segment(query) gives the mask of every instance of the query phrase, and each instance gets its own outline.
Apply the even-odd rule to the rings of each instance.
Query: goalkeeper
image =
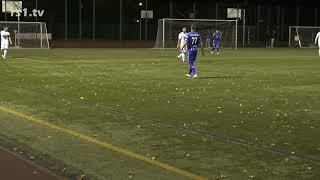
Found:
[[[320,32],[318,32],[315,39],[315,44],[317,44],[318,42],[319,54],[320,57]]]
[[[219,30],[216,30],[213,34],[212,39],[214,40],[212,41],[213,47],[211,51],[211,53],[212,55],[215,51],[217,55],[218,54],[220,53],[219,47],[220,41],[220,34]]]

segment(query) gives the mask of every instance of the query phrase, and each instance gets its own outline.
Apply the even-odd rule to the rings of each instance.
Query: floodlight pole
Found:
[[[280,16],[281,10],[279,5],[277,8],[277,25],[276,29],[277,35],[276,36],[277,44],[278,44],[280,36]]]
[[[238,47],[238,19],[236,20],[236,24],[235,37],[236,35],[235,40],[235,49],[239,48]]]
[[[92,37],[94,41],[96,38],[96,0],[93,0],[93,17],[92,21],[93,21],[92,30],[93,32],[92,33]]]
[[[219,5],[217,1],[216,2],[216,11],[215,18],[218,19],[218,15]]]
[[[35,1],[36,6],[36,10],[38,10],[38,0]],[[36,16],[36,22],[38,22],[38,16]]]
[[[7,5],[7,3],[6,5],[7,0],[5,0],[5,13],[4,11],[5,15],[5,21],[7,21],[7,8],[6,10]]]
[[[139,28],[140,38],[140,42],[142,39],[142,19],[140,17],[139,24]]]
[[[18,47],[20,47],[20,14],[18,17],[18,25],[17,30],[18,28],[17,32],[18,36],[17,40],[18,38]]]
[[[82,4],[81,0],[79,0],[79,38],[81,41],[82,37],[82,16],[81,18],[82,14]]]
[[[216,2],[216,11],[215,18],[218,19],[218,15],[219,5],[217,1]],[[217,28],[217,21],[215,24],[215,28]]]
[[[299,18],[300,10],[298,6],[296,9],[296,26],[300,25],[299,24]]]
[[[17,30],[14,30],[15,35],[14,42],[14,46],[17,47]]]
[[[65,40],[69,39],[68,38],[68,0],[65,0]]]
[[[119,14],[120,12],[119,16],[120,20],[119,18],[119,39],[121,42],[122,38],[122,0],[120,0],[119,9]]]
[[[243,9],[243,13],[244,11],[243,16],[243,32],[242,37],[243,35],[243,39],[242,42],[243,40],[242,44],[244,48],[245,44],[245,33],[246,19],[246,11],[247,10]]]
[[[284,26],[285,28],[284,21],[284,8],[282,8],[281,15],[281,40],[285,39],[284,38]]]
[[[257,11],[257,39],[259,42],[260,38],[260,4],[258,4]]]
[[[193,19],[196,19],[196,1],[194,1],[193,6],[193,17],[194,15]]]
[[[162,24],[163,22],[162,26],[163,30],[162,28],[163,35],[162,33],[162,47],[165,48],[165,19],[163,19]]]
[[[318,8],[315,8],[314,12],[315,14],[315,23],[314,21],[315,24],[313,25],[317,26],[318,25],[317,20],[318,22]]]
[[[42,23],[38,24],[40,25],[40,40],[41,38],[40,43],[40,47],[43,48],[43,28],[42,30],[43,26],[42,28]]]
[[[148,0],[146,0],[146,9],[145,7],[146,11],[145,23],[146,21],[145,28],[145,40],[148,40],[148,20],[149,16],[148,9]]]
[[[271,22],[270,24],[271,21],[271,17],[270,19],[271,15],[271,9],[269,6],[267,9],[267,25],[269,29],[270,27]]]
[[[170,14],[170,18],[174,17],[173,16],[173,4],[172,0],[170,0],[169,4]]]
[[[289,42],[288,46],[291,47],[291,26],[289,26],[289,36],[288,40],[289,38]]]
[[[169,6],[170,12],[170,18],[172,18],[173,14],[173,7],[172,0],[170,0]],[[170,20],[169,29],[170,41],[172,38],[172,23]]]

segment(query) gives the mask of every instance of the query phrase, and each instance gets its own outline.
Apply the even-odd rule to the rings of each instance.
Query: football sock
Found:
[[[192,67],[192,70],[193,74],[198,74],[196,72],[196,68],[194,67]]]
[[[7,50],[5,50],[7,49],[3,50],[3,54],[5,58],[7,55]]]
[[[182,59],[184,62],[185,60],[185,55],[186,57],[185,53],[181,53]]]
[[[192,71],[192,67],[190,65],[189,72],[188,74],[191,75],[193,70]]]

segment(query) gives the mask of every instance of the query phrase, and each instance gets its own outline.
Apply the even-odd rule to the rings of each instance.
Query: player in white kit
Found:
[[[8,49],[9,45],[9,43],[12,44],[11,38],[10,37],[10,33],[8,31],[8,27],[4,27],[4,29],[0,32],[1,40],[1,50],[3,59],[6,59]]]
[[[182,30],[183,31],[179,34],[178,39],[177,47],[179,50],[178,60],[180,60],[180,58],[184,61],[182,62],[186,62],[187,47],[185,46],[184,48],[183,46],[186,42],[187,35],[185,34],[187,34],[186,31],[186,27],[183,27]]]
[[[320,32],[318,32],[315,39],[315,44],[319,43],[318,44],[319,50],[319,57],[320,55]]]

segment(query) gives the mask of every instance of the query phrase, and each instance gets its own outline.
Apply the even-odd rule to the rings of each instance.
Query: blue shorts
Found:
[[[188,55],[189,63],[192,63],[196,61],[197,54],[197,50],[188,50]]]
[[[219,40],[214,40],[213,42],[213,46],[218,46],[219,44]]]

